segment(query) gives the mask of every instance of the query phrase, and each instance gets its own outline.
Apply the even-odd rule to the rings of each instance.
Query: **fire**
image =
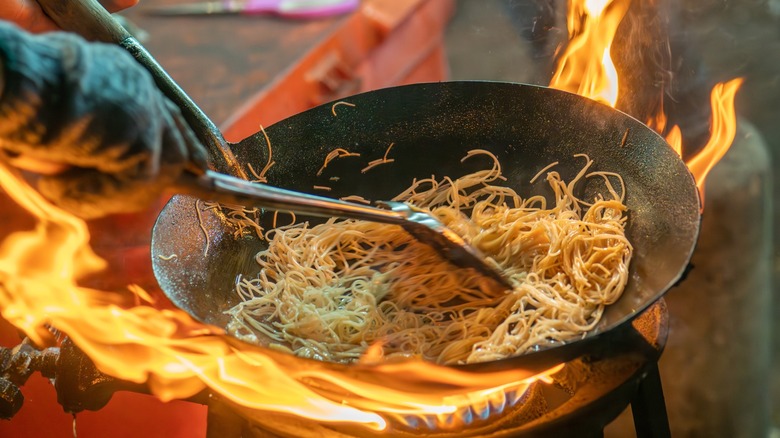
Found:
[[[619,79],[609,52],[619,25],[629,8],[631,0],[569,0],[567,19],[569,34],[569,43],[559,62],[549,87],[572,92],[615,107],[618,101]],[[725,83],[719,83],[713,89],[711,95],[712,114],[710,139],[700,152],[686,163],[696,181],[702,200],[704,183],[708,173],[727,151],[736,136],[736,116],[734,108],[735,95],[742,82],[741,77]],[[677,154],[682,156],[682,130],[675,124],[667,133],[666,140]],[[665,132],[668,121],[662,107],[658,114],[646,123],[659,133]]]
[[[138,383],[146,382],[157,397],[163,401],[191,397],[207,387],[246,409],[284,412],[323,422],[351,422],[382,431],[388,426],[384,416],[405,418],[433,416],[450,419],[476,400],[497,400],[497,393],[510,388],[521,395],[532,382],[558,371],[558,366],[536,377],[520,370],[476,375],[419,361],[392,364],[362,365],[338,373],[312,362],[285,354],[237,343],[217,329],[197,322],[181,311],[162,310],[146,305],[123,308],[111,293],[78,286],[78,278],[103,270],[107,265],[89,247],[89,234],[85,223],[52,205],[27,184],[14,170],[0,160],[0,184],[14,200],[39,219],[35,230],[14,233],[0,245],[0,308],[4,317],[42,346],[50,342],[48,324],[67,334],[93,361],[100,370],[115,377]],[[142,297],[146,293],[133,287]]]
[[[682,157],[682,133],[678,125],[674,125],[669,131],[666,137],[667,142],[677,154],[678,156]],[[668,121],[668,117],[663,109],[663,101],[661,107],[656,115],[648,120],[647,125],[652,129],[659,133],[662,133],[666,131]]]
[[[618,75],[610,54],[611,47],[616,31],[630,4],[630,0],[570,0],[567,21],[569,33],[569,43],[559,62],[558,67],[550,83],[551,87],[579,94],[614,107],[617,101],[619,84]]]
[[[103,269],[106,264],[89,249],[89,233],[84,222],[53,206],[38,194],[7,166],[1,165],[0,183],[14,200],[38,218],[38,226],[32,232],[18,232],[6,239],[0,249],[0,306],[3,316],[40,345],[46,344],[49,337],[44,325],[49,324],[66,333],[107,374],[134,382],[149,382],[154,393],[164,400],[190,397],[209,385],[234,402],[250,407],[299,413],[324,421],[347,419],[381,429],[386,424],[382,418],[323,398],[294,381],[287,372],[270,358],[254,353],[241,354],[221,337],[215,329],[195,322],[182,312],[159,310],[144,305],[126,309],[115,304],[110,293],[81,287],[76,283],[81,276]]]
[[[718,83],[713,87],[710,98],[712,114],[710,129],[711,135],[708,141],[697,154],[686,162],[689,169],[695,178],[699,189],[701,199],[704,200],[704,186],[707,175],[714,165],[723,157],[730,147],[736,135],[736,115],[734,103],[736,93],[743,82],[743,78],[737,78],[725,83]],[[674,125],[666,136],[666,141],[678,155],[682,156],[683,141],[682,132],[678,125]],[[647,124],[661,134],[666,128],[666,116],[662,109],[657,116]]]
[[[713,89],[711,95],[712,118],[711,125],[711,137],[699,153],[686,163],[696,179],[701,191],[707,175],[714,165],[720,160],[730,147],[736,135],[736,116],[734,104],[735,96],[743,81],[741,77],[728,82],[717,84]]]
[[[682,157],[682,132],[678,125],[674,125],[671,129],[669,133],[666,137],[667,142],[677,154]]]

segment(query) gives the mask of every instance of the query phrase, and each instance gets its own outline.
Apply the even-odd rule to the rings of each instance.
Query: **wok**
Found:
[[[277,123],[266,130],[273,146],[274,165],[267,175],[269,185],[310,193],[315,185],[329,185],[328,197],[360,195],[368,199],[389,199],[411,184],[414,178],[457,176],[489,167],[490,162],[474,158],[463,163],[459,161],[470,149],[487,149],[499,157],[507,184],[524,196],[547,193],[545,184],[529,185],[529,180],[542,168],[557,160],[563,178],[571,179],[584,163],[573,155],[587,153],[595,162],[594,169],[621,173],[624,180],[628,210],[627,235],[635,250],[629,271],[630,277],[622,298],[606,309],[599,324],[582,338],[565,343],[540,347],[537,351],[498,361],[457,366],[462,369],[481,372],[508,369],[540,371],[594,349],[594,343],[622,327],[660,297],[680,279],[689,262],[698,235],[700,220],[700,202],[694,180],[683,162],[661,138],[642,123],[614,109],[570,93],[532,85],[489,82],[448,82],[403,86],[364,93],[344,99],[355,107],[339,107],[335,117],[330,102]],[[238,275],[251,276],[258,272],[253,256],[266,245],[250,234],[235,239],[233,230],[217,212],[206,210],[199,219],[193,197],[176,195],[163,209],[152,231],[152,265],[160,286],[173,303],[202,322],[225,328],[229,319],[224,312],[240,301],[233,288]],[[240,162],[261,169],[268,159],[265,138],[260,132],[235,144],[226,144],[213,124],[132,38],[112,24],[110,16],[104,16],[97,27],[83,21],[83,14],[72,11],[83,4],[94,11],[102,8],[92,1],[66,2],[41,0],[43,7],[61,26],[86,33],[96,39],[121,43],[152,71],[162,89],[181,107],[191,124],[211,127],[199,137],[208,145],[217,169],[241,176]],[[391,142],[394,162],[361,174],[362,161],[333,160],[321,178],[316,175],[326,155],[338,146],[360,154],[366,161],[382,157]],[[595,179],[582,187],[581,197],[589,198],[604,188]],[[265,214],[263,226],[270,227],[272,214]],[[208,236],[209,251],[205,253],[207,238],[201,230],[201,222]],[[339,176],[339,181],[329,181],[329,176]],[[320,366],[345,367],[327,363]]]
[[[528,184],[533,175],[555,160],[563,177],[569,180],[581,169],[584,160],[573,155],[586,153],[595,161],[594,170],[617,171],[624,178],[628,211],[627,235],[635,250],[630,267],[630,278],[622,298],[606,309],[600,324],[583,338],[501,361],[460,366],[472,370],[493,370],[508,367],[540,370],[582,354],[596,339],[632,319],[660,297],[678,281],[687,266],[698,235],[700,216],[698,191],[686,166],[660,136],[638,121],[614,109],[570,93],[532,85],[490,82],[445,82],[403,86],[373,91],[344,98],[355,108],[338,107],[338,117],[333,116],[330,102],[277,123],[265,129],[273,146],[274,165],[268,173],[269,184],[311,193],[314,185],[331,186],[327,196],[338,197],[356,194],[368,199],[388,199],[409,186],[414,178],[456,176],[491,167],[489,158],[460,161],[470,149],[484,148],[499,157],[508,184],[522,195],[551,194],[545,183]],[[234,239],[232,229],[218,212],[204,211],[201,217],[210,242],[208,253],[204,255],[206,242],[195,207],[195,198],[176,195],[163,209],[153,229],[152,260],[155,275],[169,298],[179,307],[203,322],[225,328],[230,318],[224,312],[240,302],[233,288],[238,275],[253,276],[259,271],[253,255],[267,246],[252,235]],[[264,137],[256,134],[232,146],[238,160],[261,168],[268,158]],[[316,175],[326,155],[338,146],[360,154],[365,160],[333,160],[321,177]],[[362,174],[359,169],[369,160],[382,157],[391,141],[393,162]],[[579,193],[587,199],[603,188],[595,179]],[[270,229],[272,214],[266,214],[262,226]],[[339,181],[330,181],[329,176],[339,176]],[[167,260],[172,253],[179,257]]]

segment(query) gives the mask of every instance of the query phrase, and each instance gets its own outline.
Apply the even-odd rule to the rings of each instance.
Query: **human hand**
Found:
[[[4,87],[0,102],[0,149],[12,157],[12,164],[49,162],[51,175],[42,175],[38,182],[40,192],[60,206],[85,218],[142,209],[159,196],[164,187],[172,183],[190,162],[205,169],[207,153],[184,120],[177,107],[160,92],[149,73],[124,50],[114,45],[86,42],[75,35],[59,32],[34,36],[7,24],[0,24],[0,56],[4,61]]]
[[[43,11],[36,0],[0,0],[0,20],[9,21],[28,31],[36,33],[59,29]],[[100,3],[110,12],[116,12],[131,7],[138,3],[138,0],[100,0]]]

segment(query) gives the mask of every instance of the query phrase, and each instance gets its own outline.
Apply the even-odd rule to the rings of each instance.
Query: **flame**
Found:
[[[297,383],[274,360],[257,353],[240,354],[212,328],[200,325],[182,312],[161,310],[146,306],[123,309],[110,300],[111,294],[78,286],[76,279],[104,268],[105,264],[88,247],[89,233],[84,222],[49,204],[6,165],[0,167],[0,183],[14,200],[38,218],[37,228],[30,232],[17,232],[7,238],[0,247],[0,306],[3,316],[40,345],[48,341],[44,324],[49,324],[68,334],[104,373],[134,382],[149,382],[154,393],[163,400],[193,396],[208,385],[233,401],[247,407],[298,413],[323,421],[356,421],[381,430],[386,422],[376,414],[368,413],[325,399]]]
[[[728,150],[736,135],[736,128],[737,122],[734,102],[737,92],[744,81],[743,78],[736,78],[724,83],[718,83],[713,87],[710,99],[712,114],[710,128],[711,135],[708,141],[697,154],[686,162],[689,169],[694,176],[703,200],[703,189],[707,175],[712,168],[723,156]],[[666,141],[678,155],[682,157],[682,131],[678,125],[673,125],[666,136]],[[647,122],[648,126],[660,133],[665,131],[667,123],[667,117],[662,108],[658,114]]]
[[[27,184],[19,174],[0,160],[0,184],[14,200],[39,219],[35,230],[13,233],[0,246],[0,308],[4,317],[42,346],[51,340],[47,324],[67,334],[90,358],[101,371],[124,380],[140,383],[146,382],[154,394],[163,401],[190,397],[208,387],[243,408],[289,413],[323,422],[345,422],[361,424],[374,430],[387,429],[385,416],[404,418],[451,418],[477,399],[496,400],[496,392],[511,386],[515,392],[522,392],[532,382],[558,371],[560,366],[535,377],[521,370],[475,374],[419,361],[345,367],[344,371],[334,371],[319,363],[264,349],[240,344],[217,329],[195,321],[182,311],[159,309],[145,305],[123,308],[114,294],[78,286],[78,279],[106,268],[106,264],[89,247],[89,233],[85,223],[52,205]],[[135,285],[130,287],[141,296],[148,295]]]
[[[550,87],[576,93],[614,107],[618,98],[619,81],[617,71],[610,55],[611,45],[618,27],[626,13],[630,4],[630,0],[569,0],[567,22],[569,33],[569,42],[550,83]]]
[[[737,92],[743,82],[743,78],[736,78],[724,83],[718,83],[713,87],[710,98],[712,113],[710,128],[710,137],[708,141],[697,154],[686,162],[686,164],[694,177],[702,200],[704,199],[704,187],[707,174],[729,149],[736,135],[737,120],[734,102]],[[666,136],[666,141],[678,155],[682,157],[682,148],[683,144],[682,131],[678,125],[674,125]],[[646,124],[661,134],[666,128],[667,118],[662,108],[658,114]]]
[[[461,429],[465,426],[469,426],[481,420],[487,420],[494,414],[502,413],[518,404],[534,382],[542,381],[549,384],[553,383],[552,376],[563,368],[565,364],[561,364],[535,376],[516,382],[512,382],[497,387],[449,396],[442,399],[443,405],[447,408],[438,412],[427,410],[420,413],[395,415],[396,420],[401,424],[414,428],[424,425],[433,430]]]
[[[669,132],[666,137],[666,141],[675,152],[678,156],[682,157],[682,132],[678,125],[674,125]]]
[[[710,138],[701,151],[687,162],[688,166],[695,178],[703,198],[703,189],[707,174],[728,150],[736,135],[736,115],[734,102],[736,93],[743,82],[743,78],[736,78],[724,83],[719,83],[713,88],[711,95],[712,119],[711,118]]]
[[[696,181],[696,185],[699,189],[699,194],[704,204],[704,185],[707,175],[729,149],[737,134],[737,117],[734,102],[737,92],[744,81],[742,78],[736,78],[729,81],[716,84],[710,94],[710,104],[712,108],[712,118],[710,122],[710,138],[698,153],[685,163]],[[679,126],[673,125],[666,137],[666,141],[681,158],[683,145],[682,132]],[[649,126],[659,132],[663,132],[665,125],[658,124]],[[656,118],[656,123],[667,120],[662,110]]]
[[[630,5],[630,0],[569,0],[567,23],[569,34],[569,43],[559,62],[549,87],[575,93],[615,107],[618,100],[619,78],[610,54],[610,48],[618,27]],[[734,107],[735,94],[744,80],[737,78],[725,83],[719,83],[713,89],[711,95],[712,114],[710,139],[698,154],[686,163],[694,177],[702,200],[706,176],[712,167],[721,159],[732,143],[736,134],[736,115]],[[682,157],[683,142],[682,130],[675,124],[667,133],[666,140],[675,152]],[[662,106],[658,113],[647,122],[648,126],[660,133],[665,132],[668,121]]]

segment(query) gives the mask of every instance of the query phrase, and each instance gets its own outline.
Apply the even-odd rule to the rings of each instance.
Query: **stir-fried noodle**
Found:
[[[417,242],[399,227],[353,220],[332,220],[312,227],[305,223],[272,229],[265,234],[270,246],[256,256],[262,270],[256,279],[243,278],[236,286],[242,302],[228,312],[233,316],[229,331],[249,341],[261,338],[273,347],[292,351],[295,355],[339,362],[416,357],[444,364],[468,363],[495,360],[529,351],[536,346],[575,338],[596,326],[605,307],[618,299],[626,284],[632,248],[625,236],[624,183],[618,174],[589,171],[593,162],[582,154],[585,164],[577,176],[567,183],[553,167],[540,172],[553,191],[553,202],[542,196],[523,198],[510,188],[493,184],[503,178],[497,158],[485,150],[474,150],[464,159],[484,153],[494,158],[494,167],[457,178],[415,180],[412,186],[394,199],[427,209],[501,267],[515,289],[498,294],[483,288],[485,283],[471,270],[456,269],[427,246]],[[575,187],[590,177],[603,179],[604,194],[588,201],[575,197]]]

